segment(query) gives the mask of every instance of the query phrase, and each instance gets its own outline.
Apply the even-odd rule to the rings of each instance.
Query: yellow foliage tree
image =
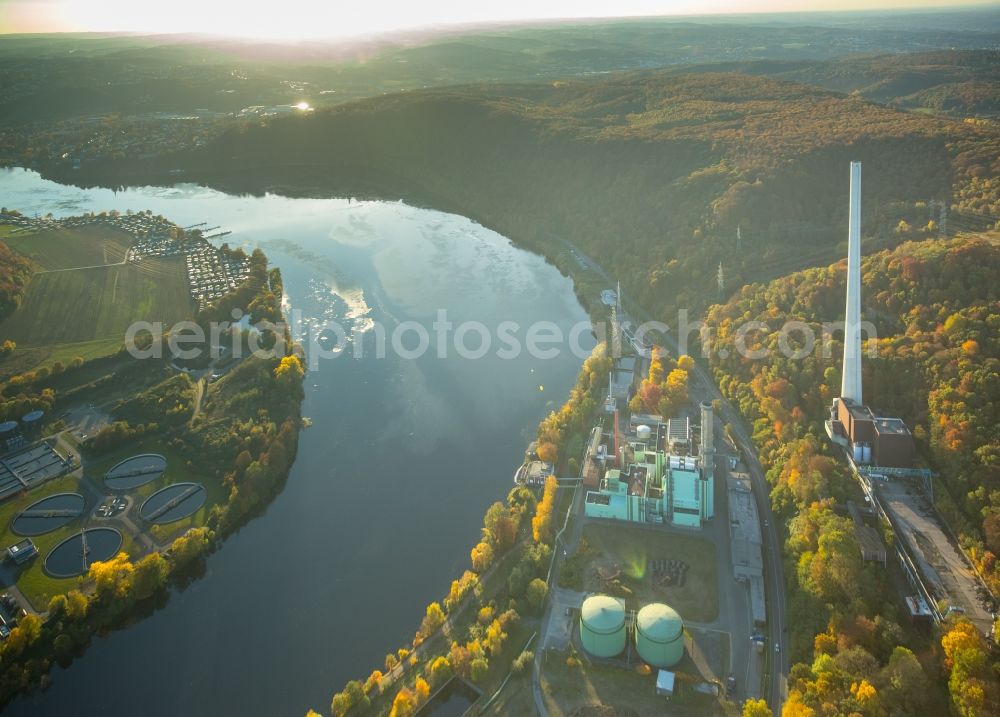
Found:
[[[532,527],[533,537],[536,542],[550,542],[553,536],[552,521],[555,504],[555,498],[558,487],[558,483],[554,476],[549,476],[546,480],[542,498],[537,505],[535,515],[532,520]]]
[[[409,717],[414,713],[416,705],[416,699],[414,693],[404,686],[396,695],[392,704],[390,712],[390,717]]]
[[[279,364],[274,370],[275,378],[282,382],[300,382],[304,375],[304,369],[298,357],[290,354],[282,358]]]
[[[742,717],[771,717],[771,711],[764,699],[749,699],[743,704]]]
[[[430,694],[430,686],[424,678],[418,677],[415,683],[415,691],[418,703],[422,703],[426,701]]]
[[[481,573],[490,567],[494,559],[494,552],[492,546],[486,542],[481,542],[472,549],[471,554],[472,567],[477,573]]]

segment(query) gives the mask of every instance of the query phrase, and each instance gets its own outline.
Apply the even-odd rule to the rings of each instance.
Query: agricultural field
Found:
[[[193,315],[193,304],[188,290],[183,259],[178,256],[159,259],[144,259],[141,263],[42,273],[33,277],[22,305],[0,325],[0,335],[15,341],[20,348],[115,339],[120,343],[128,326],[137,320],[162,321],[169,324]]]
[[[44,271],[95,266],[121,262],[134,239],[130,233],[102,224],[95,224],[80,227],[58,228],[35,232],[19,231],[10,226],[0,227],[0,239],[13,249],[31,259]]]

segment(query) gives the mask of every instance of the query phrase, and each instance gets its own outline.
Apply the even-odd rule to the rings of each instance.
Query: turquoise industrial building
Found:
[[[701,404],[701,429],[697,442],[693,438],[690,420],[672,419],[665,422],[657,416],[634,416],[623,441],[616,433],[608,440],[615,445],[604,446],[600,429],[596,429],[585,459],[584,482],[589,489],[585,501],[585,514],[589,517],[697,528],[714,517],[714,487],[713,412],[711,404]]]

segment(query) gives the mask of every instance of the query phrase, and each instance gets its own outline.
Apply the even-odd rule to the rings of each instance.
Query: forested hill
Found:
[[[864,232],[886,246],[919,234],[937,212],[927,202],[937,199],[952,203],[963,190],[981,207],[1000,213],[998,127],[982,126],[897,111],[853,97],[759,76],[657,72],[618,74],[598,81],[470,87],[402,93],[235,129],[200,150],[157,160],[158,164],[114,164],[71,175],[71,182],[97,176],[101,182],[149,181],[151,171],[173,182],[169,169],[185,169],[186,178],[234,190],[400,197],[468,215],[528,246],[548,251],[561,239],[571,240],[610,267],[647,306],[701,308],[715,296],[717,266],[722,261],[728,287],[835,260],[845,251],[848,160],[864,160]],[[978,216],[960,220],[981,223],[996,220]]]
[[[954,713],[973,716],[996,714],[1000,703],[999,664],[971,622],[953,620],[931,635],[907,626],[897,587],[886,571],[864,564],[849,519],[836,516],[833,505],[858,493],[839,461],[831,460],[822,426],[832,398],[839,394],[839,340],[824,354],[818,347],[804,358],[790,359],[777,349],[780,326],[794,319],[816,328],[842,316],[845,281],[845,262],[825,268],[810,269],[766,284],[748,285],[727,303],[713,306],[705,320],[717,332],[710,356],[720,387],[754,424],[754,437],[772,487],[771,500],[788,532],[785,546],[793,661],[786,714],[797,703],[827,714],[945,715],[943,682],[947,684]],[[922,459],[940,473],[934,500],[996,593],[1000,587],[1000,290],[1000,245],[981,239],[911,242],[867,258],[862,264],[864,316],[878,328],[878,357],[864,359],[864,401],[889,415],[902,415],[913,430]],[[750,320],[764,321],[769,331],[751,334],[771,349],[767,358],[748,361],[732,348],[735,329]],[[799,331],[789,337],[795,349]]]
[[[946,114],[961,118],[981,116],[996,117],[1000,114],[1000,51],[974,51],[942,50],[930,52],[869,55],[818,61],[756,61],[706,65],[698,69],[711,72],[729,71],[764,75],[817,86],[845,93],[856,93],[862,98],[905,109]]]

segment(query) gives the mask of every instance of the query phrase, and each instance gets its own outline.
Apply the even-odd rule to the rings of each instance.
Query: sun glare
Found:
[[[68,31],[135,32],[147,34],[195,33],[259,38],[285,42],[329,38],[344,38],[453,24],[584,17],[714,14],[729,12],[783,12],[807,10],[857,10],[877,6],[881,8],[938,5],[940,0],[831,0],[621,0],[613,4],[603,0],[510,0],[502,4],[476,4],[461,0],[429,0],[419,3],[403,3],[398,0],[368,0],[363,4],[340,2],[333,0],[284,0],[280,3],[248,3],[244,0],[174,0],[168,4],[117,0],[0,0],[0,32],[57,32]],[[983,4],[992,0],[964,0],[961,4]]]

